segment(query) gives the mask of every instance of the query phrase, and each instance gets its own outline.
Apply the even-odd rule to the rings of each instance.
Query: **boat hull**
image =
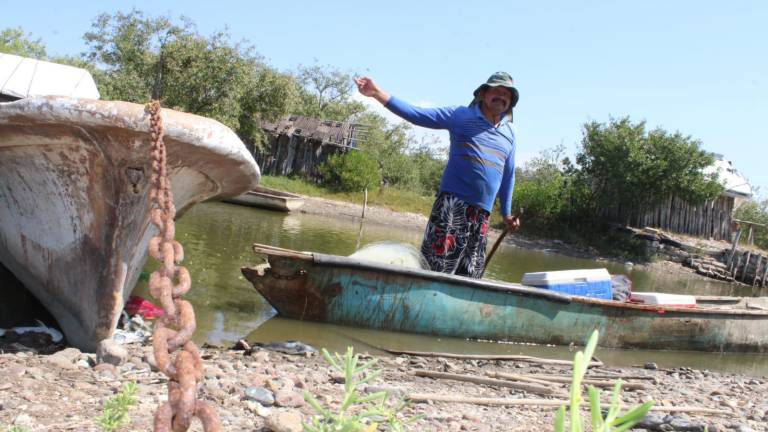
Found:
[[[285,317],[395,331],[475,339],[558,345],[582,344],[594,328],[600,331],[600,345],[604,347],[709,351],[767,352],[768,348],[768,314],[762,311],[740,310],[721,308],[684,308],[649,306],[571,296],[520,285],[475,279],[354,260],[346,257],[301,253],[257,246],[257,251],[268,254],[269,265],[242,268],[243,273],[260,293]]]
[[[94,351],[99,341],[112,335],[126,299],[134,287],[147,256],[148,240],[157,233],[149,218],[149,180],[151,175],[149,117],[141,104],[55,97],[26,99],[0,105],[0,260],[57,320],[69,344],[88,351]],[[260,176],[258,167],[242,143],[230,129],[213,120],[165,109],[163,114],[169,178],[178,217],[197,202],[239,194],[254,187]]]
[[[304,200],[301,196],[277,190],[261,187],[257,187],[252,190],[238,196],[226,199],[224,201],[237,204],[287,212],[300,208],[303,204]]]

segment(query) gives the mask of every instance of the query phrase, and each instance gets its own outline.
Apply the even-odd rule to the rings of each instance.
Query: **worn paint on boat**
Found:
[[[497,281],[476,279],[316,253],[299,252],[256,244],[253,249],[258,253],[267,255],[268,263],[252,267],[242,267],[242,273],[281,315],[289,318],[414,333],[475,339],[563,345],[581,344],[594,328],[600,331],[600,345],[604,347],[762,353],[768,351],[768,315],[767,311],[716,307],[679,307],[653,306],[572,296],[537,288]]]
[[[290,211],[300,208],[304,203],[304,198],[298,195],[265,187],[257,186],[252,190],[238,196],[226,199],[224,201],[237,204],[257,207],[281,211]]]
[[[157,231],[149,221],[149,186],[151,173],[149,115],[142,104],[61,97],[36,97],[0,104],[0,261],[56,318],[70,344],[84,350],[94,351],[99,341],[112,335],[126,299],[133,288],[146,258],[148,241]],[[169,178],[178,217],[197,202],[237,195],[256,186],[261,172],[241,141],[229,128],[211,119],[165,109],[163,114]]]

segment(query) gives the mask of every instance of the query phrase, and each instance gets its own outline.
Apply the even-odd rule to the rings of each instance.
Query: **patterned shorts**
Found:
[[[433,271],[480,278],[485,264],[485,253],[487,238],[487,233],[490,213],[485,210],[467,203],[448,193],[440,193],[433,206],[429,221],[426,227],[421,249],[422,254]]]

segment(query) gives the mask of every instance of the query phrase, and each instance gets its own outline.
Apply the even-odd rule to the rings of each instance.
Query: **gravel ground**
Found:
[[[130,409],[130,424],[121,430],[150,430],[152,416],[159,402],[166,399],[166,377],[154,369],[150,345],[131,344],[119,365],[96,363],[96,356],[68,348],[49,356],[31,351],[8,352],[24,348],[17,342],[5,345],[6,352],[0,355],[0,431],[15,425],[29,431],[97,431],[96,418],[102,414],[104,401],[121,390],[125,383],[132,380],[138,383],[138,404]],[[304,392],[310,392],[322,402],[337,407],[343,393],[344,379],[317,354],[290,355],[258,347],[248,351],[206,346],[202,351],[205,371],[199,395],[214,404],[226,431],[295,431],[316,412],[302,400]],[[622,391],[623,403],[634,404],[653,399],[664,410],[647,417],[646,430],[654,430],[717,431],[768,431],[768,378],[703,371],[686,368],[660,369],[648,364],[643,368],[593,368],[589,376],[633,376],[625,381],[639,387]],[[363,394],[384,390],[396,397],[404,398],[415,393],[469,397],[548,400],[563,399],[563,395],[538,395],[538,391],[418,376],[428,371],[487,378],[489,372],[535,375],[544,380],[570,376],[570,366],[534,363],[525,361],[462,359],[400,355],[379,357],[377,367],[383,374],[361,388]],[[554,406],[487,406],[464,402],[412,402],[402,413],[407,417],[424,416],[408,429],[415,431],[552,431]],[[683,406],[719,410],[716,414],[667,412]],[[544,389],[565,395],[566,384],[553,384]],[[203,430],[196,421],[190,430]]]

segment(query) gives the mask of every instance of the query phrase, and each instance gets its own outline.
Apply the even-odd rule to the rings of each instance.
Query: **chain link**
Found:
[[[187,431],[194,417],[199,418],[206,432],[219,432],[221,428],[218,414],[209,404],[197,398],[197,384],[203,376],[202,360],[197,347],[191,339],[196,327],[194,311],[190,303],[179,298],[191,288],[191,279],[186,267],[176,266],[183,261],[183,248],[175,239],[174,217],[176,212],[167,174],[166,149],[163,140],[163,128],[160,103],[154,100],[147,106],[150,114],[152,171],[151,184],[149,195],[151,204],[150,221],[159,229],[159,234],[149,241],[149,255],[161,262],[161,268],[151,274],[149,282],[150,294],[161,303],[165,313],[156,323],[153,336],[154,355],[158,369],[168,376],[168,401],[159,406],[154,416],[154,432],[178,432]],[[182,348],[173,359],[172,354]]]

